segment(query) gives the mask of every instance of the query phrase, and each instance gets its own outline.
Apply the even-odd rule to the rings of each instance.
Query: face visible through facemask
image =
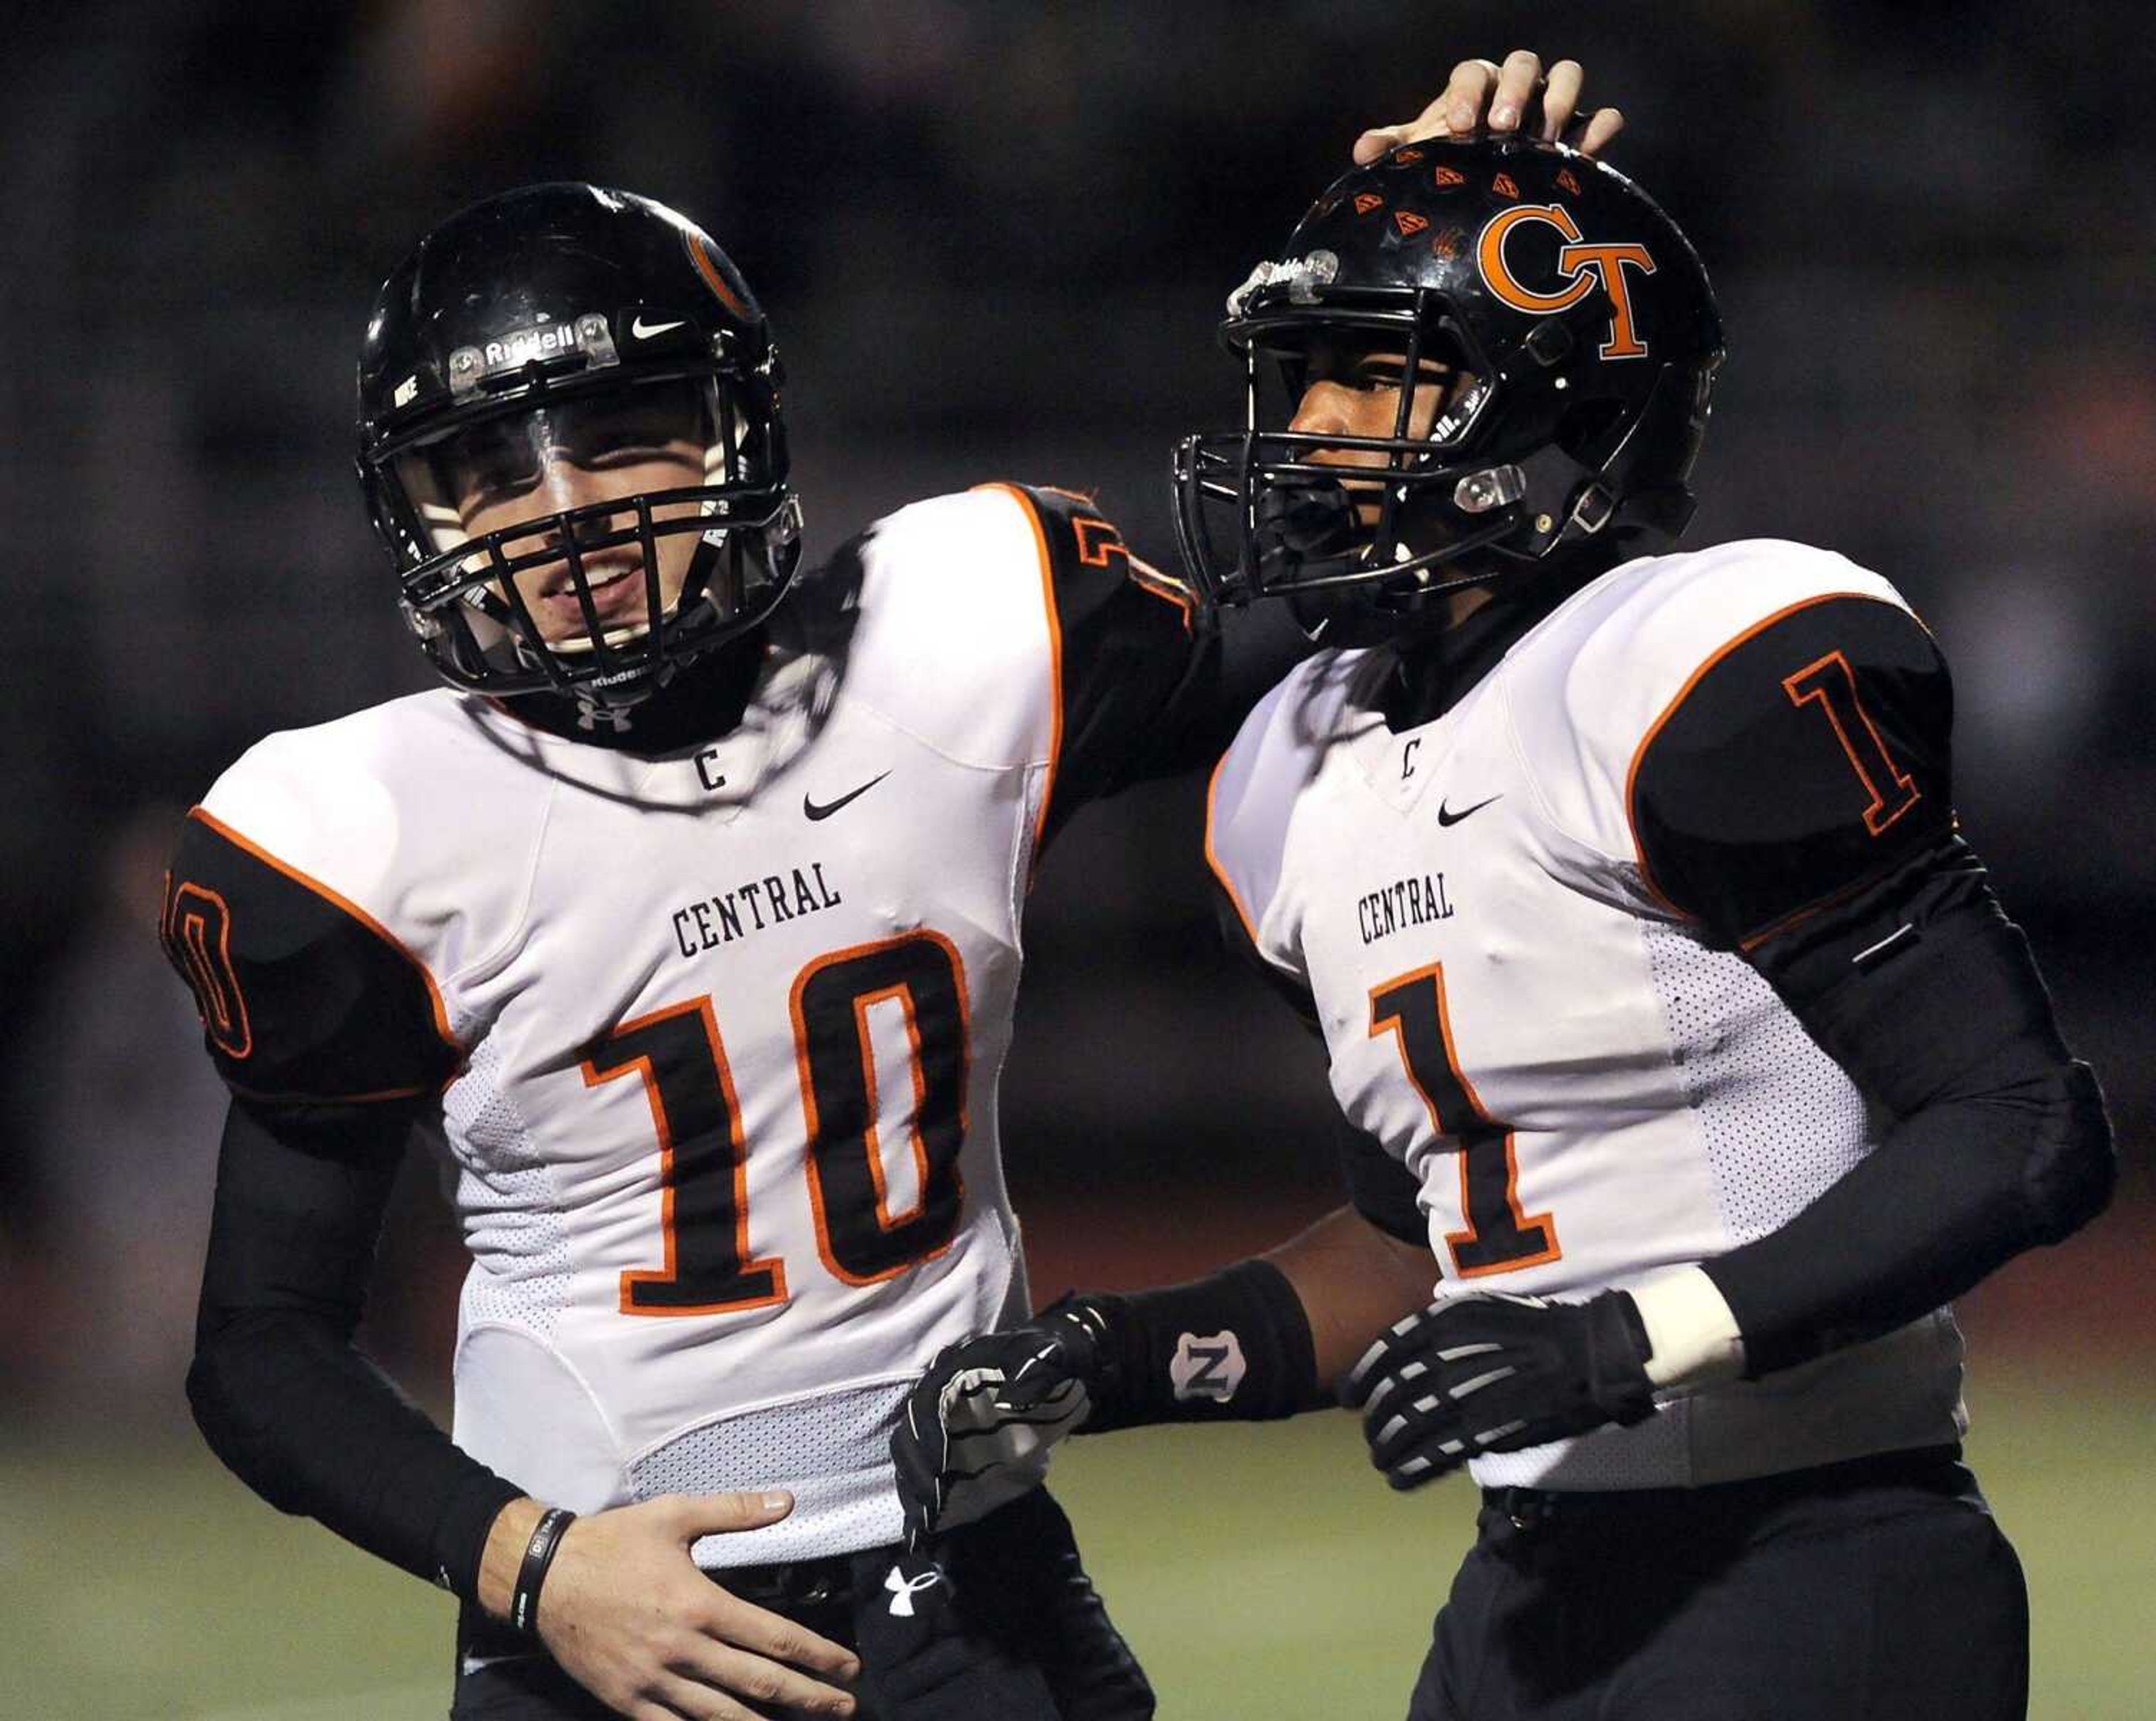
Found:
[[[606,509],[607,503],[726,480],[726,441],[715,432],[706,389],[681,380],[577,397],[469,425],[407,459],[408,480],[440,549],[503,532],[503,555],[522,566],[512,576],[515,592],[541,642],[554,651],[588,651],[597,640],[619,646],[645,632],[651,617],[651,589],[636,509]],[[696,530],[656,530],[651,539],[660,614],[670,614],[681,598],[701,540]],[[653,525],[705,519],[703,502],[690,498],[650,505]],[[485,587],[494,597],[509,602],[503,581]],[[554,518],[584,509],[597,511],[571,521]]]
[[[1387,335],[1362,340],[1328,335],[1312,342],[1306,352],[1303,387],[1289,431],[1303,434],[1360,438],[1428,438],[1441,415],[1475,386],[1473,373],[1436,356],[1421,357],[1410,386],[1404,351]],[[1365,530],[1377,526],[1383,495],[1382,483],[1348,475],[1353,468],[1381,469],[1401,457],[1379,449],[1322,447],[1299,457],[1311,463],[1343,469],[1341,482],[1353,500],[1357,520]],[[1405,429],[1399,427],[1402,397],[1411,387]]]

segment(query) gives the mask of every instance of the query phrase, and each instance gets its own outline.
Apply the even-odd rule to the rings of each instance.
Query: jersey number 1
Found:
[[[1894,761],[1860,696],[1854,672],[1845,653],[1836,650],[1783,679],[1784,689],[1794,705],[1815,704],[1825,716],[1870,801],[1861,815],[1869,834],[1878,837],[1922,797],[1915,781]]]
[[[1504,1272],[1556,1259],[1562,1253],[1550,1216],[1523,1216],[1517,1200],[1514,1134],[1509,1125],[1490,1118],[1460,1069],[1454,1048],[1441,964],[1433,964],[1373,989],[1370,1035],[1393,1032],[1410,1082],[1427,1108],[1435,1131],[1456,1143],[1464,1229],[1445,1237],[1456,1276],[1468,1278]]]
[[[941,1252],[955,1235],[963,1196],[957,1162],[964,1138],[968,1032],[962,964],[955,948],[937,933],[925,931],[817,958],[793,985],[792,1012],[808,1129],[809,1189],[822,1259],[834,1276],[854,1286],[874,1283]],[[747,1309],[787,1299],[785,1265],[778,1257],[751,1257],[747,1236],[747,1152],[732,1081],[711,999],[706,996],[624,1023],[593,1046],[582,1067],[588,1086],[634,1073],[642,1078],[661,1150],[664,1266],[622,1273],[619,1307],[625,1314],[706,1314]],[[901,1011],[912,1067],[911,1148],[920,1194],[906,1209],[891,1210],[878,1135],[878,1090],[869,1014],[880,1003]]]

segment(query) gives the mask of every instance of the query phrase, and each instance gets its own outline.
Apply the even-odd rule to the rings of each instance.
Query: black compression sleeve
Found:
[[[486,1535],[499,1509],[522,1492],[460,1451],[352,1347],[382,1212],[418,1108],[410,1104],[268,1109],[234,1104],[223,1137],[188,1394],[198,1424],[217,1455],[259,1494],[284,1512],[311,1516],[368,1551],[471,1601]]]
[[[1420,1182],[1374,1138],[1342,1117],[1337,1123],[1338,1150],[1344,1178],[1356,1211],[1375,1227],[1401,1241],[1424,1247],[1430,1245],[1430,1230],[1419,1203]]]
[[[1762,1375],[1892,1330],[1964,1293],[2017,1252],[2066,1237],[2108,1203],[2116,1173],[2109,1128],[2093,1073],[2068,1056],[2025,940],[1984,888],[1982,870],[1959,842],[1949,838],[1882,884],[1760,945],[1751,955],[1815,1040],[1846,1070],[1866,1099],[1895,1120],[1874,1151],[1794,1219],[1773,1233],[1704,1264],[1734,1314],[1745,1342],[1748,1374]]]

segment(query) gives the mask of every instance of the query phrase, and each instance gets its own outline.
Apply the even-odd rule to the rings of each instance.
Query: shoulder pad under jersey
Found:
[[[471,966],[521,919],[529,856],[544,804],[544,781],[483,737],[454,694],[430,692],[311,729],[270,735],[224,773],[184,825],[167,882],[161,933],[168,957],[196,995],[211,1055],[234,1090],[260,1099],[324,1102],[405,1097],[440,1088],[464,1061],[444,978]]]
[[[1562,832],[1637,872],[1646,889],[1726,942],[1744,943],[1789,917],[1883,873],[1951,826],[1951,684],[1934,642],[1890,582],[1833,553],[1780,540],[1749,540],[1625,565],[1584,590],[1516,651],[1504,679],[1508,713],[1543,807]]]

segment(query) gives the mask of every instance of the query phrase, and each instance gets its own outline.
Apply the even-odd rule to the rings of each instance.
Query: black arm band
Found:
[[[1251,1259],[1191,1283],[1127,1295],[1095,1294],[1080,1299],[1100,1311],[1106,1329],[1103,1376],[1082,1432],[1164,1422],[1272,1420],[1333,1403],[1317,1380],[1313,1338],[1301,1302],[1285,1275],[1269,1262]]]
[[[557,1506],[544,1512],[533,1529],[515,1580],[510,1611],[510,1625],[520,1634],[534,1638],[537,1637],[536,1609],[542,1586],[560,1545],[562,1535],[577,1514]]]

